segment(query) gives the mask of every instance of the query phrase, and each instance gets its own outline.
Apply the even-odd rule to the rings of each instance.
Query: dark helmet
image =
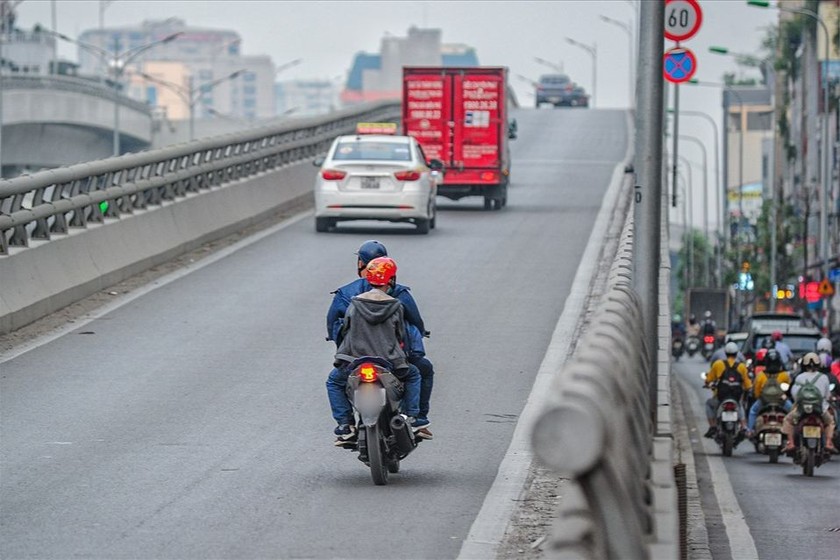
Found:
[[[782,361],[780,355],[778,351],[774,349],[768,349],[764,361],[767,372],[773,373],[782,371]]]
[[[375,240],[368,240],[361,245],[356,253],[356,254],[364,267],[372,260],[379,257],[385,257],[388,255],[386,247],[381,243]]]

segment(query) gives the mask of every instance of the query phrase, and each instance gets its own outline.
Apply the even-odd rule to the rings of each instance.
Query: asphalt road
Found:
[[[625,155],[628,130],[621,110],[518,110],[519,138],[513,144],[512,184],[506,209],[487,213],[481,199],[439,200],[438,228],[428,236],[414,235],[413,228],[360,222],[334,233],[316,234],[311,214],[225,255],[194,267],[126,298],[125,304],[0,364],[0,558],[264,558],[268,557],[455,558],[497,472],[563,306],[614,167]],[[384,242],[400,267],[398,281],[412,287],[432,336],[426,348],[438,371],[430,416],[435,440],[421,445],[387,487],[373,487],[368,470],[352,453],[332,446],[332,427],[324,384],[335,348],[325,341],[324,317],[333,289],[355,277],[355,248],[371,237]]]
[[[801,467],[793,464],[792,459],[782,456],[777,464],[770,464],[767,456],[756,453],[753,445],[747,441],[741,443],[729,458],[724,458],[718,445],[702,436],[707,426],[702,406],[711,393],[703,387],[699,374],[709,366],[698,354],[691,358],[685,357],[674,365],[684,397],[686,415],[695,421],[689,427],[711,551],[714,559],[776,559],[807,558],[815,560],[836,560],[840,555],[840,462],[838,456],[816,469],[813,477],[803,476]]]

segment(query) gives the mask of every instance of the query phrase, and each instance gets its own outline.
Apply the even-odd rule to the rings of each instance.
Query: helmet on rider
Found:
[[[397,269],[397,265],[393,259],[386,257],[378,257],[369,262],[364,271],[364,277],[371,285],[379,287],[388,285],[396,277]]]
[[[771,339],[775,342],[781,341],[783,338],[782,332],[779,330],[774,330],[771,334]]]
[[[690,322],[694,322],[696,321],[696,317],[694,313],[690,314],[689,319]]]
[[[782,360],[778,351],[774,349],[765,350],[766,354],[764,360],[766,371],[770,373],[780,372],[783,368]]]
[[[832,351],[832,344],[830,339],[823,337],[818,340],[816,347],[817,352],[824,352],[830,354]]]
[[[738,346],[735,342],[728,342],[724,347],[724,351],[727,356],[733,356],[737,355],[739,351]]]
[[[384,245],[378,241],[374,240],[368,240],[361,245],[356,253],[358,257],[358,264],[357,262],[359,276],[362,276],[362,272],[370,261],[378,257],[386,257],[388,253]]]
[[[712,315],[711,313],[712,312],[708,310],[704,312],[704,316],[706,319],[710,319]]]
[[[755,356],[755,360],[757,365],[764,365],[766,361],[766,357],[768,353],[768,349],[765,348],[761,348],[756,351]]]
[[[681,317],[679,314],[675,314],[672,318],[672,322],[677,323],[681,323],[682,321]]]
[[[808,352],[802,359],[802,364],[804,368],[811,367],[816,368],[819,366],[820,362],[819,358],[817,354],[813,352]]]

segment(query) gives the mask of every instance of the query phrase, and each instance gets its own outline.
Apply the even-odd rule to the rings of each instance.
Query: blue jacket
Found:
[[[425,355],[423,336],[426,331],[424,323],[416,303],[407,286],[396,284],[394,289],[388,294],[402,302],[406,322],[409,348],[407,354],[411,357],[419,357]],[[333,291],[334,296],[326,317],[327,339],[335,341],[337,345],[340,345],[339,335],[345,314],[352,298],[370,290],[371,286],[365,279],[359,278]]]

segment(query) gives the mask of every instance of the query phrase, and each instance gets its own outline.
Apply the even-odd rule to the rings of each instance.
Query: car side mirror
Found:
[[[431,159],[428,163],[428,167],[433,171],[442,171],[444,170],[444,166],[443,162],[437,159]]]
[[[321,167],[325,161],[326,158],[323,156],[317,156],[313,161],[313,165],[317,167]]]

